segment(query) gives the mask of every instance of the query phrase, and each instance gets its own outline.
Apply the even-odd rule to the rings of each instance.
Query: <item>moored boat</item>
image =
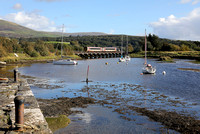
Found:
[[[124,59],[126,60],[124,61],[130,61],[131,60],[130,56],[126,55]]]
[[[121,43],[121,58],[119,58],[119,62],[125,62],[126,61],[124,57],[123,56],[123,36],[122,34]]]
[[[126,56],[124,57],[125,59],[125,61],[130,61],[131,59],[129,55],[128,54],[128,37],[127,35],[127,39],[126,52]]]
[[[60,59],[62,60],[53,61],[53,64],[56,65],[77,65],[78,64],[77,61],[70,59]],[[61,58],[63,58],[62,52],[63,40],[63,36],[64,26],[63,24],[62,33],[62,37],[61,50]]]
[[[147,45],[146,32],[146,28],[145,30],[145,61],[144,66],[142,70],[143,74],[155,74],[156,73],[156,69],[154,66],[153,68],[151,64],[147,64]]]
[[[78,63],[78,62],[74,60],[68,59],[64,60],[66,59],[61,59],[63,60],[53,61],[54,66],[55,65],[77,65]]]
[[[123,57],[121,57],[120,59],[119,57],[119,62],[125,62],[127,60]]]

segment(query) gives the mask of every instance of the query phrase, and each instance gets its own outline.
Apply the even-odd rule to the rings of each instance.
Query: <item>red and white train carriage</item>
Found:
[[[86,47],[85,51],[86,50],[88,52],[116,52],[117,50],[117,48],[115,47]]]

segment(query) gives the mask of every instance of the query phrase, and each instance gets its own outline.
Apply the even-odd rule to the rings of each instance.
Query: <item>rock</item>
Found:
[[[0,83],[8,82],[8,78],[0,78]]]
[[[0,61],[0,65],[6,65],[6,62]]]

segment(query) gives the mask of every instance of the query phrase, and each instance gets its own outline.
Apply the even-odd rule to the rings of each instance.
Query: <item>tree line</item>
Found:
[[[53,37],[31,38],[18,38],[20,39],[12,38],[0,37],[0,57],[6,56],[10,53],[24,53],[32,57],[45,56],[47,56],[53,53],[59,55],[61,50],[61,37]],[[65,37],[63,38],[64,42],[70,42],[67,44],[68,43],[63,43],[63,54],[66,55],[73,54],[74,51],[84,51],[84,47],[90,46],[99,47],[116,47],[120,49],[121,47],[122,39],[122,35],[103,35],[99,36],[73,36]],[[176,40],[162,39],[155,35],[149,34],[147,37],[147,41],[148,51],[200,51],[200,42],[198,41],[186,41]],[[125,51],[127,45],[129,53],[133,53],[140,52],[144,50],[144,36],[129,36],[123,35],[123,46]]]

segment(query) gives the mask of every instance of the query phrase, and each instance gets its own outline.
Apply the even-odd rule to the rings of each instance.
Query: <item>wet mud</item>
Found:
[[[188,68],[178,68],[179,70],[188,71],[200,72],[200,69]]]
[[[179,132],[187,134],[190,133],[196,133],[194,134],[200,133],[200,120],[196,120],[194,117],[189,117],[179,114],[174,111],[175,112],[171,112],[164,110],[154,110],[152,111],[145,108],[141,108],[132,106],[128,106],[127,109],[119,109],[121,108],[115,109],[115,112],[117,112],[121,114],[130,114],[130,112],[125,112],[129,110],[135,111],[140,114],[144,116],[146,116],[154,121],[159,122],[163,125],[170,129],[175,130]],[[135,119],[132,119],[125,116],[120,116],[124,119],[130,121],[135,121]]]
[[[71,108],[76,107],[81,107],[83,108],[87,106],[87,104],[93,104],[95,103],[95,99],[91,98],[83,97],[79,97],[73,98],[61,97],[63,98],[51,99],[37,99],[38,102],[43,113],[45,117],[56,117],[60,115],[69,115],[73,113],[81,113],[81,111],[72,111]]]

